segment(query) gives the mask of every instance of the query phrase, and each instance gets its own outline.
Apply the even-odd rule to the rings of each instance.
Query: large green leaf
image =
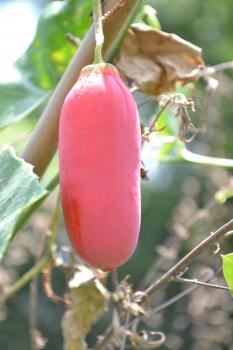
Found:
[[[29,48],[21,59],[17,63],[17,67],[22,71],[26,73],[37,87],[50,90],[54,88],[72,57],[76,49],[69,43],[65,37],[65,34],[69,32],[82,39],[86,32],[92,20],[90,15],[92,7],[91,0],[70,0],[68,1],[54,1],[48,4],[44,9],[39,20],[37,32],[35,38]]]
[[[90,0],[70,0],[68,1],[54,1],[47,4],[42,12],[38,25],[37,33],[32,43],[24,55],[16,62],[16,66],[22,77],[19,81],[6,84],[0,84],[0,129],[5,127],[27,116],[43,103],[43,102],[48,95],[48,91],[53,90],[72,57],[76,49],[65,39],[65,35],[68,31],[82,39],[86,32],[92,20],[90,15],[92,6]]]
[[[40,200],[47,193],[39,182],[37,177],[32,170],[32,166],[16,156],[13,148],[8,147],[0,153],[0,170],[1,168],[0,177],[0,260],[1,260],[13,235],[15,225],[18,217],[24,211],[34,203]]]
[[[27,82],[21,81],[16,83],[2,84],[0,86],[0,129],[1,129],[29,115],[38,107],[43,103],[45,99],[48,95],[48,92],[36,88]]]
[[[229,253],[231,254],[224,255],[222,256],[223,262],[223,271],[224,277],[229,288],[232,293],[233,293],[233,253]]]
[[[50,181],[45,188],[46,188],[47,192],[47,193],[38,200],[31,205],[25,210],[19,216],[15,224],[12,236],[13,237],[18,233],[27,222],[32,215],[40,206],[49,194],[55,189],[59,182],[59,174],[57,173]]]

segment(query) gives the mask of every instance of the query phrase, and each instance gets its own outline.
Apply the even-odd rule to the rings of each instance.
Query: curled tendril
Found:
[[[146,330],[142,330],[138,331],[138,326],[140,322],[140,320],[139,319],[135,319],[132,326],[131,330],[127,331],[129,338],[133,347],[137,349],[145,348],[148,349],[154,349],[159,347],[165,342],[166,338],[164,333],[157,331],[147,332]]]
[[[190,142],[194,139],[197,133],[197,129],[196,128],[193,124],[185,107],[178,107],[176,115],[177,117],[181,117],[181,121],[178,135],[181,141]]]
[[[156,331],[157,332],[151,332],[149,333],[144,330],[143,331],[137,332],[129,331],[129,338],[133,346],[137,349],[145,348],[148,349],[154,349],[159,347],[165,342],[166,338],[164,333]]]
[[[175,117],[181,119],[179,131],[178,135],[180,140],[186,142],[191,142],[195,137],[198,131],[198,130],[193,124],[189,115],[188,111],[190,110],[194,112],[195,112],[194,103],[193,99],[187,98],[184,95],[180,93],[176,93],[171,96],[161,95],[159,99],[160,108],[161,107],[168,105],[175,108],[176,112],[175,113]]]
[[[133,298],[134,301],[140,303],[143,301],[144,302],[148,300],[148,295],[143,291],[138,291],[134,293]]]

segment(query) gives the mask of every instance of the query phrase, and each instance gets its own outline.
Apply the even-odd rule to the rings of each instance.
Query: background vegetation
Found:
[[[174,156],[172,161],[166,162],[166,152],[158,145],[153,147],[147,146],[144,152],[145,167],[149,172],[149,181],[142,183],[142,223],[140,241],[136,252],[131,260],[119,269],[119,279],[130,274],[130,281],[135,288],[142,289],[146,287],[209,233],[220,226],[232,217],[232,199],[217,201],[216,197],[224,200],[225,188],[227,194],[231,193],[233,184],[232,170],[214,166],[202,166],[179,160]],[[14,146],[19,155],[22,151],[50,95],[74,53],[75,49],[66,39],[64,33],[71,32],[81,40],[84,36],[91,22],[91,4],[90,0],[42,1],[32,1],[38,22],[35,36],[29,48],[16,63],[20,78],[16,81],[3,81],[0,87],[0,146],[9,143]],[[233,350],[233,302],[229,292],[210,288],[200,287],[173,305],[149,318],[144,326],[150,329],[160,330],[166,334],[167,341],[160,349],[221,350]],[[174,33],[202,48],[206,65],[212,65],[232,60],[233,54],[232,38],[233,28],[233,8],[229,1],[205,0],[177,0],[172,2],[167,0],[143,1],[155,8],[162,30]],[[219,88],[211,95],[207,106],[208,91],[205,82],[198,82],[195,92],[197,111],[192,117],[194,123],[198,125],[200,114],[204,113],[205,127],[188,146],[193,152],[214,157],[232,158],[233,106],[232,102],[233,84],[231,71],[218,73]],[[55,192],[45,202],[29,223],[11,243],[0,269],[0,289],[4,290],[31,267],[43,241],[44,234],[50,223],[51,210],[56,199]],[[24,350],[31,349],[30,340],[29,305],[29,285],[10,299],[5,307],[0,310],[0,348],[7,350]],[[47,342],[43,349],[62,349],[61,321],[64,311],[64,306],[56,304],[47,298],[42,289],[42,281],[38,279],[38,327]],[[190,266],[186,276],[202,278],[208,271],[218,268],[221,263],[221,257],[213,255],[215,245]],[[145,124],[149,125],[158,109],[158,102],[150,100],[146,103],[142,103],[148,97],[136,91],[135,97],[140,106],[140,115]],[[157,292],[152,300],[152,305],[159,305],[184,289],[184,284],[172,281],[163,289]],[[163,134],[176,135],[178,122],[172,116],[172,110],[168,109],[161,117],[161,126],[168,125]],[[62,295],[66,287],[64,275],[58,267],[53,274],[53,285],[57,294]],[[93,329],[88,338],[90,344],[94,344],[97,335],[102,333],[110,319],[108,312]],[[41,182],[45,185],[57,171],[58,165],[56,156]],[[58,245],[69,245],[63,224],[61,219],[58,234]],[[221,244],[221,254],[232,253],[233,245],[231,237]],[[221,271],[215,279],[216,283],[224,285]],[[178,90],[188,94],[191,91],[182,89]],[[61,258],[66,259],[64,252]],[[107,285],[111,289],[111,281]],[[14,45],[11,41],[8,46]]]

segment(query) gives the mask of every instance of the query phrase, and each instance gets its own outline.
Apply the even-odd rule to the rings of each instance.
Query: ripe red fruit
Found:
[[[86,67],[81,73],[78,80],[66,98],[62,109],[59,130],[60,175],[61,183],[61,196],[65,222],[70,239],[77,253],[88,263],[103,270],[111,270],[119,266],[129,259],[136,247],[140,226],[140,155],[141,141],[138,114],[135,102],[131,94],[120,78],[119,74],[113,66],[104,64],[99,64]]]

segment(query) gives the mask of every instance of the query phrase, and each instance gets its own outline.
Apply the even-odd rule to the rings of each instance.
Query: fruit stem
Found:
[[[102,22],[102,13],[101,0],[93,0],[93,13],[94,19],[95,35],[96,47],[95,45],[94,63],[96,64],[101,63],[103,62],[102,53],[102,49],[104,41],[103,29]]]

